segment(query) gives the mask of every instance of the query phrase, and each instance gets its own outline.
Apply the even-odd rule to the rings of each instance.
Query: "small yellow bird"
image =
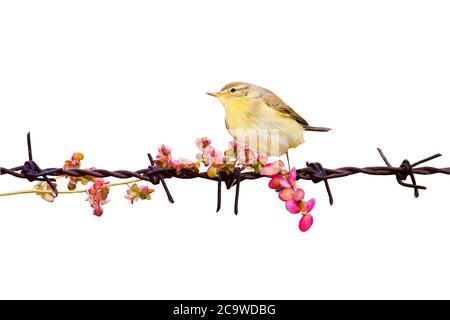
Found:
[[[304,142],[303,135],[303,131],[311,131],[326,132],[332,129],[327,128],[310,126],[307,121],[303,118],[271,91],[258,86],[243,82],[233,82],[224,86],[219,93],[206,93],[212,96],[217,97],[224,106],[226,115],[225,122],[227,130],[236,140],[259,153],[263,153],[269,156],[278,156],[286,154],[288,158],[288,149],[296,147]]]

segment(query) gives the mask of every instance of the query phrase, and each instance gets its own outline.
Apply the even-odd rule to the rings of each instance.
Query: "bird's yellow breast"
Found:
[[[255,127],[256,121],[257,116],[256,115],[258,107],[256,103],[252,101],[245,99],[236,99],[236,100],[226,104],[225,107],[226,117],[226,121],[228,128],[239,129],[251,129]]]
[[[303,127],[290,117],[273,109],[268,106],[260,99],[251,99],[243,98],[241,99],[233,99],[233,101],[227,101],[224,105],[226,116],[226,123],[228,131],[235,139],[256,151],[269,155],[278,156],[287,152],[289,148],[293,148],[304,142],[303,137]]]

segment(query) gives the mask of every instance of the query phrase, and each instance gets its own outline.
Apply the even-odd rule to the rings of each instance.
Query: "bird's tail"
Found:
[[[327,132],[333,129],[322,127],[317,127],[309,126],[309,125],[304,127],[305,131],[309,131],[322,132]]]

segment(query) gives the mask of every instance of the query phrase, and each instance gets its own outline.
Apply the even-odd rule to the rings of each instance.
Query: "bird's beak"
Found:
[[[220,93],[220,92],[215,93],[211,93],[207,92],[208,95],[215,97],[219,97]]]

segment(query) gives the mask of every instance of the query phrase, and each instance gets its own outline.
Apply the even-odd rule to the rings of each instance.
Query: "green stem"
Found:
[[[16,191],[4,193],[0,193],[0,197],[3,196],[7,196],[23,194],[40,193],[53,193],[53,191],[51,190],[38,190],[33,189],[29,190],[26,190]],[[131,180],[109,184],[110,187],[125,185],[138,182],[143,180],[137,179],[133,179],[135,180]],[[83,189],[85,190],[64,191],[59,191],[59,194],[68,194],[87,193],[85,192],[89,189]]]

